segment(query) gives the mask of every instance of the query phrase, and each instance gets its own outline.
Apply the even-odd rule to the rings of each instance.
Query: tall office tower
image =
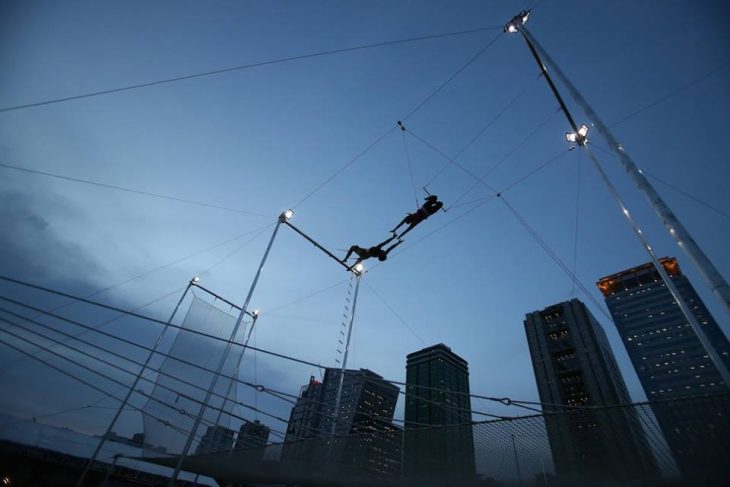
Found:
[[[399,429],[392,424],[393,417],[400,389],[369,369],[347,370],[344,377],[339,409],[336,410],[336,397],[341,373],[341,369],[329,368],[325,372],[322,395],[322,411],[320,429],[328,434],[332,431],[332,422],[335,417],[334,434],[336,439],[329,455],[329,462],[337,466],[339,471],[353,474],[398,475],[401,469],[401,446]]]
[[[730,404],[727,396],[730,391],[652,264],[648,263],[600,279],[597,284],[604,297],[626,349],[666,439],[683,476],[688,483],[706,484],[719,483],[730,477]],[[730,368],[730,343],[711,315],[674,258],[661,258],[661,263],[725,364]],[[705,398],[690,399],[686,397],[701,395]]]
[[[266,445],[270,432],[270,428],[262,423],[258,419],[252,422],[248,421],[241,425],[235,445],[235,450],[262,447]]]
[[[467,482],[475,479],[475,465],[469,384],[468,363],[443,344],[438,344],[407,355],[406,368],[406,392],[404,446],[404,473],[411,478],[427,477],[431,480],[451,482]]]
[[[223,426],[218,425],[214,425],[208,427],[196,450],[196,454],[203,454],[223,452],[228,451],[232,448],[234,439],[235,432],[233,430]]]
[[[301,388],[299,397],[291,412],[281,456],[282,462],[308,464],[322,460],[316,457],[315,449],[311,447],[315,442],[310,439],[324,437],[320,432],[320,426],[323,388],[321,382],[315,380],[314,376],[310,376],[309,383]]]
[[[398,388],[370,370],[346,370],[339,407],[336,411],[336,397],[341,373],[340,369],[328,368],[325,372],[324,381],[320,383],[311,378],[309,384],[303,388],[299,398],[292,411],[281,460],[301,464],[326,464],[341,473],[375,475],[392,475],[400,473],[401,455],[400,429],[391,424],[399,392]],[[335,416],[334,427],[334,438],[331,432]]]
[[[603,329],[583,303],[574,299],[526,315],[524,325],[541,402],[552,406],[542,407],[546,413],[545,418],[548,436],[557,475],[568,485],[596,485],[607,481],[624,482],[649,481],[658,475],[657,467],[639,422],[630,408],[577,409],[581,406],[616,406],[630,403],[630,397]]]

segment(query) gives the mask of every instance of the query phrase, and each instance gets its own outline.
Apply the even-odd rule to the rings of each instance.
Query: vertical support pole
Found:
[[[333,437],[335,435],[336,427],[340,414],[340,406],[346,368],[349,349],[355,314],[361,276],[359,273],[355,276],[356,283],[353,300],[345,347],[336,396],[334,412],[334,416],[332,420],[332,424],[330,433]]]
[[[670,235],[689,258],[715,295],[725,307],[726,311],[730,312],[730,286],[696,242],[688,231],[671,210],[632,159],[618,142],[611,131],[568,78],[564,74],[553,60],[532,36],[530,32],[523,25],[518,28],[532,50],[537,49],[566,87],[573,98],[585,111],[592,121],[597,130],[606,140],[609,146],[617,155],[625,170],[646,198],[653,209]]]
[[[227,401],[233,387],[234,382],[238,377],[242,360],[258,318],[258,313],[254,312],[251,327],[250,327],[246,338],[244,342],[244,346],[239,357],[233,376],[233,378],[229,383],[222,405],[215,420],[215,425],[219,424]],[[197,482],[199,478],[199,474],[195,475],[194,482]],[[230,447],[233,449],[235,444]]]
[[[101,437],[91,457],[87,463],[81,475],[77,481],[76,487],[81,487],[90,469],[108,438],[111,432],[122,412],[126,407],[131,396],[135,390],[142,376],[149,364],[168,329],[170,324],[174,318],[189,290],[197,282],[198,278],[194,277],[188,284],[176,305],[166,324],[158,336],[153,347],[129,388],[123,400],[109,424],[105,432]]]
[[[677,242],[682,249],[686,250],[695,264],[704,259],[699,270],[710,283],[712,290],[723,300],[724,288],[727,292],[727,299],[723,302],[730,311],[730,288],[688,233],[661,199],[621,147],[585,100],[560,70],[555,63],[537,43],[524,25],[524,20],[517,28],[522,35],[573,130],[578,134],[578,127],[553,82],[541,58],[540,53],[550,62],[551,66],[566,85],[574,98],[583,107],[612,147],[618,152],[625,168],[635,179],[668,229],[670,234]],[[610,192],[620,207],[622,212],[678,306],[721,376],[726,385],[730,386],[730,372],[689,307],[658,259],[653,249],[644,236],[642,230],[630,214],[619,193],[604,171],[595,155],[587,148],[585,137],[578,143],[579,149],[584,148]],[[686,245],[689,241],[693,246],[692,250]],[[706,270],[705,264],[709,264],[710,268]]]
[[[280,215],[261,261],[235,324],[217,367],[215,374],[197,413],[194,424],[189,434],[185,445],[180,455],[169,483],[169,487],[174,487],[182,466],[182,464],[189,451],[210,399],[212,395],[223,367],[230,351],[233,342],[245,315],[256,286],[281,224],[287,220],[286,212]]]
[[[113,456],[113,461],[108,468],[104,478],[100,484],[101,487],[105,487],[107,483],[112,474],[115,469],[118,459],[123,455],[118,453]]]

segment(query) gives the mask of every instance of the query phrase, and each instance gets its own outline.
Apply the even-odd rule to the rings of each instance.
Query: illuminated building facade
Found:
[[[425,477],[438,482],[440,476],[453,482],[460,478],[466,483],[475,479],[475,465],[469,382],[468,363],[456,354],[447,346],[441,343],[407,355],[406,374],[405,435],[404,450],[404,473],[412,478]]]
[[[402,432],[392,422],[399,391],[397,387],[386,381],[379,375],[367,369],[347,370],[344,376],[339,412],[335,410],[336,398],[341,373],[341,369],[327,368],[322,383],[311,378],[309,384],[303,388],[299,398],[292,411],[282,456],[282,460],[304,464],[313,462],[321,464],[327,463],[330,468],[351,474],[364,473],[371,475],[400,475]],[[337,417],[333,435],[332,434],[333,418]]]
[[[653,265],[648,263],[600,279],[597,284],[614,319],[615,324],[649,401],[657,403],[652,408],[680,470],[687,481],[713,484],[713,478],[730,478],[730,449],[727,445],[730,437],[730,405],[727,398],[728,388]],[[661,258],[661,263],[725,364],[730,368],[730,344],[674,258]],[[689,402],[671,400],[681,396],[708,395],[704,408],[690,411],[681,406]]]
[[[638,479],[651,480],[658,474],[656,464],[638,420],[630,408],[607,408],[599,412],[589,408],[597,406],[617,406],[631,403],[630,397],[604,331],[592,314],[580,300],[572,299],[526,315],[524,325],[540,398],[545,412],[562,414],[546,414],[545,420],[556,473],[564,483],[588,485],[610,479],[630,481]]]

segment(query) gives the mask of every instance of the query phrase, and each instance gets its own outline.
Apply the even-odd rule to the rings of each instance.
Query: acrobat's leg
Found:
[[[375,246],[377,248],[381,248],[396,238],[396,235],[394,234],[389,238],[380,243]]]
[[[403,240],[399,239],[398,242],[397,242],[386,249],[384,251],[386,255],[391,251],[404,242]]]
[[[391,233],[395,234],[398,228],[399,228],[406,223],[407,223],[408,216],[406,216],[395,228],[391,230]]]
[[[346,255],[342,261],[344,263],[349,259],[352,254],[356,249],[358,246],[356,245],[352,245],[354,246],[351,246]]]
[[[397,237],[400,239],[402,239],[404,235],[405,235],[414,228],[419,223],[413,223],[409,225],[410,226]]]

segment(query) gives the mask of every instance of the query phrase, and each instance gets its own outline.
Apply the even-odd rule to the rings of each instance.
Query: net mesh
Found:
[[[196,296],[192,301],[179,331],[165,359],[159,368],[158,376],[149,399],[143,409],[144,441],[159,452],[181,453],[189,433],[193,430],[207,392],[213,382],[215,374],[209,371],[217,370],[227,343],[188,331],[196,331],[228,340],[238,318]],[[209,400],[194,434],[195,439],[190,453],[218,450],[230,440],[232,446],[233,432],[228,428],[236,394],[236,382],[225,377],[232,377],[236,373],[242,353],[242,348],[233,346],[229,351]],[[234,340],[239,342],[245,327],[241,325]]]

